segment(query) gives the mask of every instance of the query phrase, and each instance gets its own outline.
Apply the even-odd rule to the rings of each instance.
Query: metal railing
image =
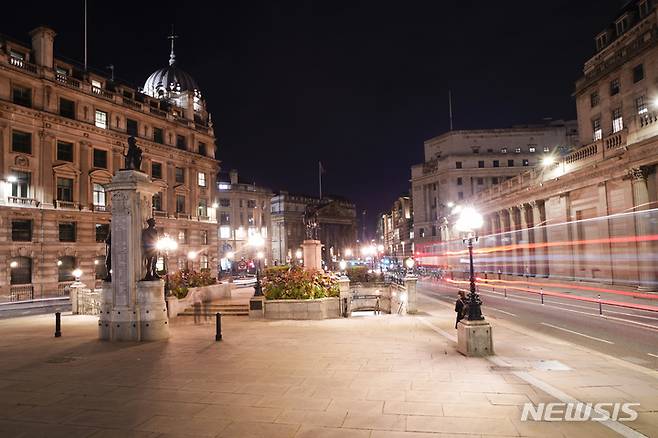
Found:
[[[19,301],[32,300],[34,297],[34,290],[32,284],[24,284],[20,285],[10,285],[10,301]]]
[[[69,286],[75,282],[72,281],[68,281],[64,282],[58,282],[57,292],[57,296],[68,296],[70,292],[70,288]]]

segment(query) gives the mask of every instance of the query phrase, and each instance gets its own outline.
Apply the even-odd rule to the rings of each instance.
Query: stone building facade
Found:
[[[185,266],[187,251],[199,252],[198,263],[215,272],[217,263],[217,226],[212,205],[216,201],[215,178],[220,167],[215,158],[215,138],[203,98],[193,79],[178,67],[172,47],[169,65],[156,71],[145,83],[144,92],[55,57],[53,51],[55,31],[41,26],[31,32],[31,46],[0,37],[0,242],[0,301],[13,301],[60,296],[73,279],[72,269],[82,269],[81,281],[92,286],[104,275],[105,239],[110,218],[109,207],[104,188],[117,170],[123,167],[128,138],[132,135],[143,150],[142,169],[160,189],[153,202],[158,229],[179,240],[179,266]]]
[[[449,239],[445,225],[445,218],[449,216],[452,207],[477,193],[490,187],[495,187],[540,163],[544,157],[566,152],[576,144],[576,122],[548,121],[542,124],[499,129],[464,130],[448,132],[424,142],[425,163],[412,166],[411,177],[413,208],[413,226],[414,238],[417,243],[430,242]]]
[[[576,83],[575,94],[581,147],[544,168],[537,168],[475,195],[467,200],[485,215],[485,225],[482,235],[478,271],[549,277],[558,279],[594,281],[656,290],[658,286],[657,253],[658,207],[658,109],[655,104],[658,88],[658,13],[651,2],[641,0],[627,3],[614,22],[596,37],[596,53],[585,63],[583,75]],[[424,248],[424,254],[445,252]]]
[[[264,258],[262,262],[266,264],[271,264],[271,219],[270,206],[272,193],[270,189],[252,184],[239,183],[237,170],[231,170],[228,175],[221,175],[218,179],[218,195],[217,218],[219,226],[219,245],[220,267],[221,271],[232,271],[233,264],[243,259],[253,261],[259,252],[263,252]],[[263,246],[250,245],[250,242],[254,242],[254,237],[261,237],[255,241],[263,241]]]
[[[356,247],[357,228],[356,209],[354,204],[346,200],[333,197],[325,197],[321,199],[300,195],[295,195],[282,191],[271,198],[271,217],[272,227],[271,242],[273,263],[284,264],[296,261],[296,251],[301,249],[301,244],[306,238],[306,232],[303,222],[303,217],[307,206],[319,206],[318,214],[319,222],[318,238],[322,243],[322,259],[329,266],[343,256],[346,249],[352,249]]]
[[[408,196],[400,196],[392,205],[391,211],[382,215],[377,226],[379,237],[379,243],[384,246],[384,254],[398,260],[402,260],[413,255],[414,251],[413,211],[411,198]]]

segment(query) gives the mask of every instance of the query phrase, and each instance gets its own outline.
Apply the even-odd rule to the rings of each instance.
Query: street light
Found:
[[[262,287],[260,279],[261,261],[264,255],[262,251],[258,251],[256,255],[258,262],[256,273],[256,282],[254,296],[263,296]],[[249,236],[247,244],[257,250],[261,248],[265,245],[265,241],[263,237],[259,234],[254,234],[251,236]]]
[[[547,156],[542,159],[542,166],[547,167],[548,167],[555,163],[556,161],[554,157],[550,156]]]
[[[353,253],[351,249],[348,248],[344,250],[344,253],[346,257],[352,257]]]
[[[415,265],[415,262],[413,258],[410,257],[405,260],[405,265],[407,269],[407,275],[408,275],[413,272],[412,271]]]
[[[342,274],[344,275],[347,267],[347,263],[345,260],[341,260],[339,263],[339,268]]]
[[[479,296],[476,291],[473,257],[473,243],[478,241],[477,230],[483,226],[483,217],[473,207],[466,207],[461,210],[461,213],[455,225],[458,231],[465,233],[466,237],[462,240],[468,245],[470,274],[469,280],[470,286],[470,292],[467,299],[468,309],[468,315],[467,319],[471,321],[484,319],[481,313],[481,301]]]
[[[159,238],[156,243],[156,248],[158,252],[163,253],[163,266],[165,274],[165,297],[169,295],[170,293],[169,271],[168,266],[168,259],[169,251],[175,251],[178,246],[177,242],[168,235],[164,233],[163,237]]]
[[[79,282],[83,272],[82,271],[81,269],[77,268],[72,271],[72,275],[74,276],[76,282]]]

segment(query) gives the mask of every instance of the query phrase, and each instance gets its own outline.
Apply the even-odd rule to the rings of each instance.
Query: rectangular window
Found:
[[[10,285],[31,284],[32,282],[32,259],[29,257],[20,257],[20,256],[13,259],[11,263],[10,280]]]
[[[546,153],[550,152],[550,147],[546,146],[543,147],[543,152]]]
[[[256,208],[256,200],[247,200],[247,208]]]
[[[153,179],[162,179],[162,164],[157,162],[152,162],[151,165],[151,175]]]
[[[152,200],[152,206],[154,211],[163,211],[162,206],[162,194],[163,193],[159,192],[153,195]]]
[[[251,212],[247,214],[247,221],[248,225],[252,226],[255,225],[254,214]]]
[[[225,239],[227,239],[231,237],[231,231],[230,226],[220,226],[219,228],[219,232],[220,238]]]
[[[208,270],[209,268],[208,256],[205,254],[201,254],[199,257],[199,264],[200,270]]]
[[[230,214],[225,212],[221,212],[219,215],[220,225],[230,225]]]
[[[229,183],[224,183],[220,182],[219,184],[218,182],[218,189],[221,190],[230,190],[231,186]]]
[[[597,141],[602,139],[602,131],[600,118],[599,118],[592,120],[593,140],[593,141]]]
[[[616,25],[616,30],[618,37],[622,34],[627,30],[628,26],[628,16],[625,15],[615,23]]]
[[[71,162],[73,162],[73,150],[74,146],[73,143],[58,141],[57,144],[57,160]]]
[[[185,183],[185,173],[183,168],[176,167],[175,170],[175,182],[178,183]]]
[[[512,159],[508,160],[508,164],[507,162],[508,167],[514,167],[514,161],[515,160]]]
[[[69,178],[57,178],[57,200],[67,202],[73,202],[73,180]]]
[[[499,160],[493,160],[493,167],[496,168],[500,167],[500,163]]]
[[[185,196],[183,195],[176,195],[176,213],[184,213],[185,211]]]
[[[624,125],[623,124],[623,119],[621,111],[621,108],[618,108],[612,111],[612,129],[613,133],[619,132],[619,131],[623,130]]]
[[[95,182],[93,185],[93,205],[96,207],[106,207],[106,196],[104,186]]]
[[[536,151],[536,147],[532,146],[530,147],[529,148],[529,153],[535,153]]]
[[[640,115],[644,114],[648,112],[648,109],[646,100],[644,96],[639,96],[639,97],[635,99],[635,103],[637,112]]]
[[[518,154],[522,152],[521,148],[515,148],[515,153]]]
[[[160,144],[164,144],[164,132],[162,128],[153,127],[153,141]]]
[[[644,79],[644,73],[643,64],[639,64],[633,68],[633,82],[636,83]]]
[[[102,89],[102,84],[100,81],[93,79],[91,80],[92,88],[98,90]]]
[[[206,143],[200,142],[199,141],[198,148],[198,153],[203,156],[206,156],[207,154],[207,148]]]
[[[12,133],[12,151],[15,152],[22,153],[31,154],[32,141],[32,137],[31,133],[28,133],[14,130]]]
[[[107,169],[108,165],[107,156],[107,151],[100,149],[93,148],[93,167],[98,168],[102,168]]]
[[[181,135],[177,135],[176,138],[176,146],[178,149],[185,150],[187,149],[185,136]]]
[[[600,97],[598,91],[595,91],[590,94],[590,105],[592,108],[597,106],[600,102]]]
[[[32,220],[12,220],[12,232],[11,230],[12,241],[22,241],[24,242],[32,240]]]
[[[457,169],[461,169],[462,167],[462,163],[461,161],[457,161],[456,163],[456,167]]]
[[[484,183],[484,179],[480,177],[478,177],[477,180],[477,185],[483,185]]]
[[[197,209],[199,218],[200,217],[206,217],[208,216],[207,205],[207,200],[205,199],[200,199],[198,205],[198,209]]]
[[[648,15],[649,11],[649,1],[647,0],[643,0],[638,3],[638,5],[639,13],[640,17],[644,17]]]
[[[60,98],[59,105],[59,114],[64,117],[72,119],[75,119],[75,103],[72,101],[64,98]]]
[[[13,178],[11,182],[11,196],[21,198],[29,198],[30,190],[31,174],[27,172],[16,171],[12,173]]]
[[[478,161],[478,168],[484,168],[485,166],[485,162],[483,161]]]
[[[76,222],[60,222],[59,225],[59,242],[76,242]]]
[[[206,230],[202,230],[200,231],[201,243],[203,245],[208,245],[208,231]]]
[[[501,148],[500,152],[503,154],[506,154],[508,151],[508,149],[506,148]]]
[[[222,207],[230,207],[230,199],[226,198],[220,198],[219,201],[219,205]]]
[[[178,239],[179,243],[185,244],[188,243],[188,234],[187,230],[180,230],[178,233]]]
[[[492,177],[492,183],[493,185],[497,185],[499,181],[498,177]]]
[[[610,95],[612,96],[617,95],[620,91],[620,83],[619,79],[615,79],[610,82]]]
[[[32,105],[32,90],[29,88],[18,86],[12,86],[12,100],[15,104],[30,108]]]
[[[198,185],[201,187],[206,187],[206,174],[202,172],[198,172]]]
[[[109,233],[110,228],[110,224],[95,224],[95,241],[98,243],[106,242],[105,241]]]
[[[126,130],[127,134],[131,136],[136,137],[138,136],[138,123],[136,120],[130,119],[126,119]]]
[[[462,177],[458,177],[457,180],[457,185],[459,186],[463,185],[463,181]]]
[[[95,110],[95,126],[99,128],[106,129],[107,129],[108,125],[108,116],[107,112],[99,110]]]
[[[525,166],[529,166],[529,160],[527,159],[523,159],[522,161],[522,165]]]

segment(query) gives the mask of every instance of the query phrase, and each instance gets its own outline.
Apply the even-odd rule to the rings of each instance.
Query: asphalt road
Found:
[[[603,306],[603,315],[599,314],[598,304],[555,297],[544,297],[544,305],[539,296],[518,291],[505,291],[489,286],[480,286],[478,290],[483,302],[483,313],[521,326],[584,346],[651,369],[658,370],[658,313],[632,309]],[[421,280],[418,284],[418,292],[454,305],[457,289],[463,287],[442,282]]]

